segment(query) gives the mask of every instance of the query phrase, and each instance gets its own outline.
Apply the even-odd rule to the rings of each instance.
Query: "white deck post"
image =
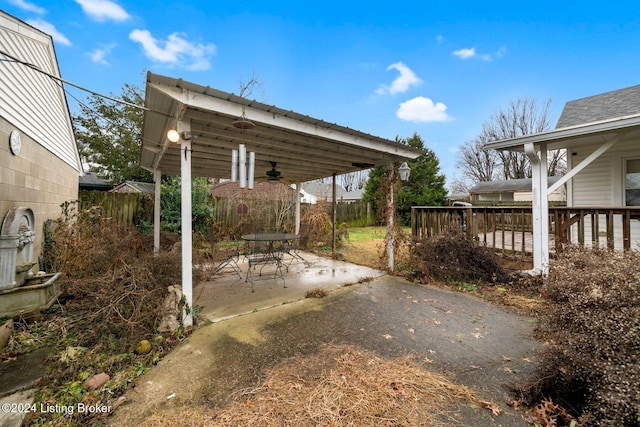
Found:
[[[394,191],[395,171],[393,162],[389,162],[387,166],[387,184],[388,190],[386,196],[387,219],[386,242],[386,248],[388,263],[388,271],[393,273],[395,260],[394,257],[394,227],[395,212]]]
[[[527,143],[524,147],[526,154],[531,162],[532,172],[532,191],[533,199],[532,204],[533,266],[534,270],[546,276],[549,271],[549,236],[548,205],[548,187],[547,164],[547,149],[546,144],[539,144],[539,155],[536,151],[533,143]]]
[[[337,183],[336,173],[333,173],[332,176],[332,259],[336,259],[337,254],[336,251],[336,243],[337,245],[336,239],[337,233],[336,235],[337,217],[337,208],[336,181]]]
[[[154,216],[153,228],[154,238],[154,249],[153,247],[154,256],[158,255],[160,248],[160,226],[161,192],[161,171],[158,169],[154,169]]]
[[[191,147],[191,140],[181,140],[181,232],[182,254],[182,291],[189,311],[183,310],[183,322],[184,326],[191,326],[193,322],[192,261],[192,212],[191,181],[191,158],[192,154]]]
[[[300,181],[295,183],[296,195],[295,218],[295,235],[299,235],[300,231],[301,215],[301,197],[300,195],[301,185]]]

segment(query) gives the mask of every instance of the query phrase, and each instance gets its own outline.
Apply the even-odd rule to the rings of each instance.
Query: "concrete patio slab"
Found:
[[[452,414],[438,423],[443,426],[512,427],[528,427],[522,413],[509,408],[508,385],[516,383],[534,368],[540,343],[532,338],[534,319],[517,315],[470,295],[429,286],[417,285],[402,279],[356,265],[309,256],[310,265],[299,264],[286,275],[287,288],[283,288],[281,281],[257,283],[253,294],[249,284],[232,275],[217,277],[201,286],[198,302],[203,308],[202,315],[215,323],[198,329],[146,374],[127,393],[123,404],[106,420],[111,426],[137,425],[159,409],[177,409],[183,405],[204,405],[213,408],[225,405],[236,390],[258,385],[268,368],[273,367],[290,357],[315,353],[326,343],[352,345],[375,352],[390,359],[411,355],[425,362],[435,371],[447,374],[454,382],[471,387],[486,400],[495,402],[503,412],[496,416],[489,410],[462,404],[451,408]],[[304,298],[304,293],[316,286],[330,291],[327,298]]]
[[[300,254],[306,262],[295,260],[290,264],[287,271],[283,267],[283,278],[274,278],[275,265],[266,265],[260,278],[257,272],[252,272],[252,277],[256,278],[253,293],[251,284],[245,281],[248,263],[240,258],[238,264],[241,269],[242,279],[237,276],[229,266],[209,280],[198,284],[194,289],[194,305],[202,307],[200,315],[210,321],[215,322],[301,300],[305,298],[306,292],[320,287],[328,292],[349,285],[371,280],[385,274],[385,272],[347,262],[329,259],[305,252]],[[289,263],[290,259],[286,258],[285,263]]]

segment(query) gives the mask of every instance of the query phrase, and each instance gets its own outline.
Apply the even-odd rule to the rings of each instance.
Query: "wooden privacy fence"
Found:
[[[437,235],[453,224],[461,226],[466,235],[497,251],[518,253],[523,255],[532,253],[532,206],[477,206],[431,207],[412,207],[412,234],[415,239],[422,239]],[[640,241],[640,207],[555,207],[549,207],[549,227],[548,234],[551,248],[558,252],[569,243],[587,247],[604,247],[614,250],[623,250],[638,249]]]
[[[375,225],[375,216],[372,209],[371,203],[362,201],[352,202],[353,203],[338,202],[336,206],[337,224],[345,223],[351,227],[358,227]]]
[[[238,235],[257,231],[256,226],[263,230],[279,230],[284,229],[291,232],[294,228],[295,216],[295,200],[259,200],[228,198],[213,198],[214,211],[213,218],[217,232],[224,230],[227,234],[231,231]],[[338,202],[336,206],[337,224],[345,223],[349,226],[366,226],[375,224],[375,217],[370,203],[364,202],[347,203]],[[322,203],[330,217],[332,213],[331,203]],[[303,220],[306,211],[311,206],[304,204],[300,207]]]
[[[153,218],[153,196],[145,193],[125,193],[94,191],[80,191],[78,197],[79,203],[78,210],[86,210],[98,206],[102,209],[105,217],[110,218],[118,224],[125,226],[133,226],[138,225],[142,220],[152,224]]]

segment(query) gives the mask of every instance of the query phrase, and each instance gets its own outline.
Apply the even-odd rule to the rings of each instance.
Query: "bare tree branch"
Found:
[[[241,78],[239,85],[239,97],[247,98],[253,94],[254,90],[259,90],[260,92],[261,98],[264,98],[265,92],[263,87],[263,83],[259,80],[259,75],[253,70],[248,80],[245,83]]]
[[[457,165],[461,169],[463,177],[474,182],[489,181],[499,179],[505,180],[531,177],[531,165],[525,154],[521,152],[502,150],[497,151],[484,149],[484,145],[488,142],[519,137],[548,130],[551,127],[549,113],[551,102],[550,98],[540,104],[534,99],[524,97],[511,102],[506,109],[494,113],[488,120],[483,123],[481,132],[475,139],[464,144],[461,148]],[[563,173],[566,169],[566,156],[564,150],[549,152],[548,171],[551,176]]]

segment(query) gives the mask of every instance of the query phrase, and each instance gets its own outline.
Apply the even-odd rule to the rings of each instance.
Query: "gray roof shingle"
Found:
[[[568,127],[610,119],[633,115],[640,114],[640,85],[629,87],[567,102],[564,107],[555,129]]]

